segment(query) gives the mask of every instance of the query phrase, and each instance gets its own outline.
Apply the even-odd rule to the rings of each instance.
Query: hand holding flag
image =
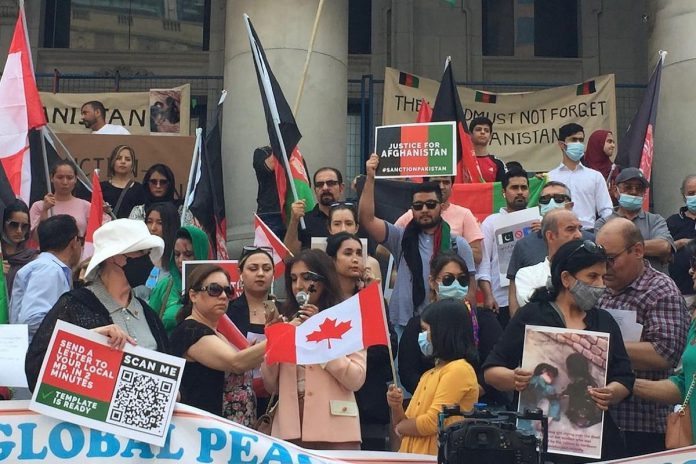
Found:
[[[307,319],[299,326],[287,323],[279,323],[266,328],[267,343],[266,350],[266,363],[271,364],[282,362],[300,365],[321,364],[375,345],[389,345],[389,336],[381,289],[379,283],[375,282],[348,299]]]

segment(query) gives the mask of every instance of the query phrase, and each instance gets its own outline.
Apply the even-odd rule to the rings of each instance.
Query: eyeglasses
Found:
[[[455,280],[462,286],[468,286],[469,280],[469,275],[465,273],[455,277],[455,276],[450,274],[446,275],[442,278],[441,283],[445,286],[451,286]]]
[[[552,199],[557,203],[561,203],[570,202],[571,198],[568,196],[564,194],[554,194],[552,195],[544,195],[540,196],[539,201],[540,204],[549,204]]]
[[[568,261],[578,252],[583,249],[590,254],[594,254],[603,255],[606,257],[606,253],[603,247],[597,244],[591,240],[584,240],[576,249],[571,252],[567,259]]]
[[[29,223],[24,223],[16,221],[9,220],[5,222],[5,225],[13,229],[20,229],[21,231],[25,231],[29,230]]]
[[[344,207],[348,207],[352,208],[355,207],[355,203],[351,202],[347,202],[343,201],[345,202],[335,202],[330,205],[330,206],[331,209]]]
[[[195,291],[205,291],[211,297],[218,297],[224,292],[227,297],[231,298],[233,294],[233,290],[230,285],[222,286],[217,283],[211,283],[206,286],[202,286]]]
[[[300,273],[300,276],[303,280],[315,282],[319,282],[325,280],[324,276],[321,275],[312,271],[305,271],[307,272]]]
[[[618,258],[624,253],[631,249],[635,244],[636,243],[633,243],[628,246],[619,252],[613,255],[607,255],[607,263],[612,266],[613,266]]]
[[[330,188],[335,187],[339,185],[339,182],[336,180],[328,180],[326,181],[316,181],[315,184],[315,188],[320,189],[321,189],[325,186],[326,186]]]
[[[439,204],[439,202],[435,200],[427,200],[429,201],[421,202],[416,202],[412,203],[411,207],[416,211],[420,211],[425,207],[429,210],[434,210]]]
[[[165,179],[149,179],[149,184],[153,186],[161,186],[163,187],[168,185],[169,184],[169,180]]]

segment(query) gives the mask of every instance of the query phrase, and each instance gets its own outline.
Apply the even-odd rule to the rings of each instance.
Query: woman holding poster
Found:
[[[529,389],[536,372],[520,369],[527,325],[554,327],[609,333],[610,337],[606,375],[606,386],[586,388],[590,400],[602,411],[622,401],[631,393],[635,379],[619,327],[611,315],[604,310],[594,307],[604,290],[603,277],[606,272],[607,257],[603,248],[588,240],[574,240],[563,245],[555,254],[551,263],[551,285],[537,289],[530,302],[518,310],[483,365],[485,381],[501,391],[523,392]],[[604,418],[601,460],[621,458],[625,453],[619,431],[610,414],[604,414]],[[557,456],[554,462],[567,463],[587,462],[576,456]],[[537,377],[541,378],[544,372],[540,371]],[[553,382],[553,376],[546,376]]]
[[[223,389],[227,372],[244,377],[237,392],[239,414],[234,416],[234,421],[250,427],[255,419],[255,398],[251,383],[251,370],[260,365],[264,355],[266,343],[261,342],[240,351],[231,344],[216,330],[221,317],[225,315],[230,298],[233,294],[229,275],[219,266],[212,264],[202,264],[194,268],[187,280],[187,287],[183,295],[183,305],[177,315],[178,324],[171,334],[172,354],[186,359],[186,364],[180,388],[181,402],[202,409],[219,416],[223,415]]]
[[[346,356],[342,356],[322,365],[298,365],[286,363],[268,365],[264,362],[261,366],[262,377],[267,391],[278,394],[279,401],[272,425],[272,435],[309,449],[360,449],[361,432],[358,409],[354,393],[364,385],[366,371],[366,351],[362,350]],[[288,299],[285,314],[289,315],[292,324],[299,325],[320,311],[338,304],[341,300],[341,292],[333,262],[325,252],[315,249],[306,249],[286,263],[285,282]]]

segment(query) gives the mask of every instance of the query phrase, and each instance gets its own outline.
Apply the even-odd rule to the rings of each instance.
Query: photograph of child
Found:
[[[518,411],[541,409],[548,418],[549,428],[549,451],[555,453],[599,458],[601,454],[603,413],[596,405],[588,393],[588,388],[604,386],[606,381],[607,355],[610,335],[603,333],[527,325],[522,363],[522,368],[533,373],[528,387],[520,393]],[[540,424],[521,420],[517,422],[519,429],[528,433],[540,433]]]

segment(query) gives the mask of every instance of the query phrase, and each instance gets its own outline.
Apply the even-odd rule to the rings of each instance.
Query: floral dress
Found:
[[[256,397],[252,385],[253,371],[248,371],[242,374],[226,373],[223,395],[223,417],[237,423],[251,428],[256,423]]]

